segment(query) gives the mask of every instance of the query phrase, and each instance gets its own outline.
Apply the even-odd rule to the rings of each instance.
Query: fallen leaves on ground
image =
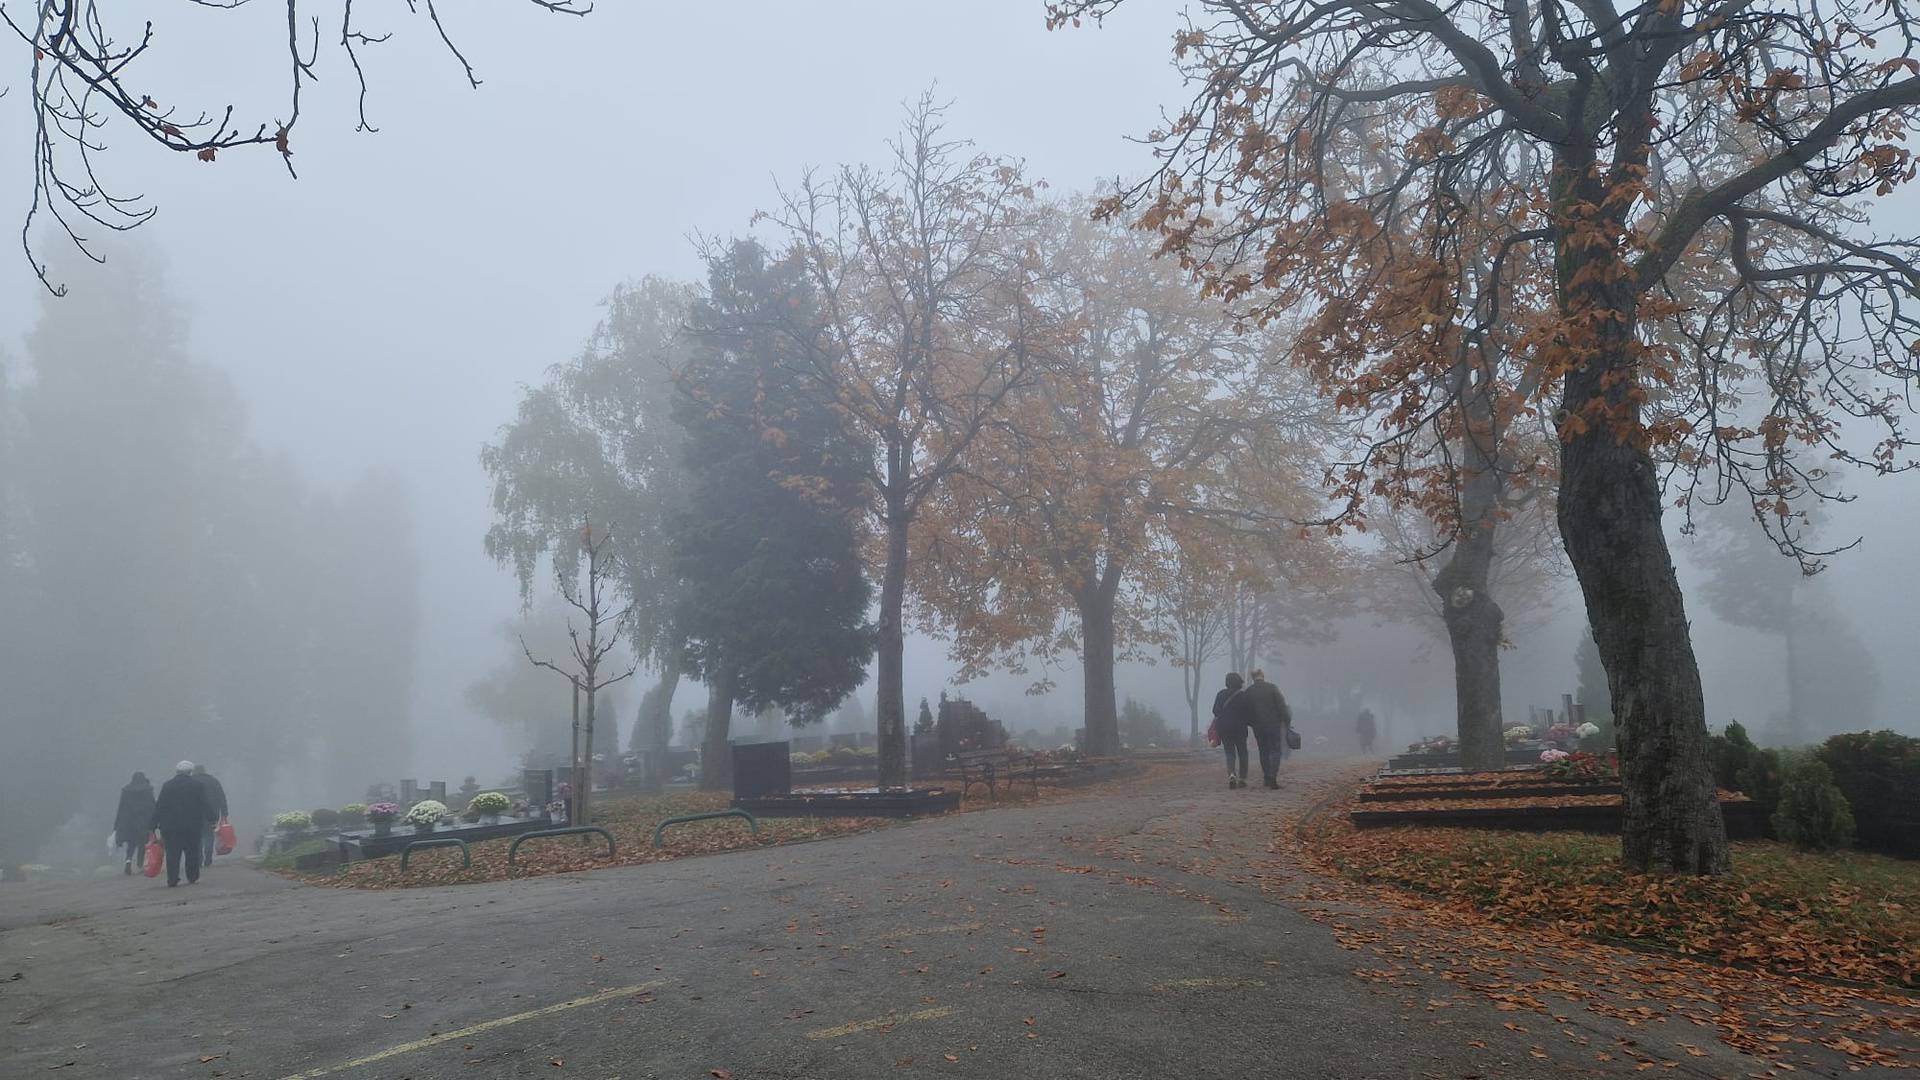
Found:
[[[1549,925],[1581,936],[1614,940],[1778,972],[1863,983],[1920,988],[1920,865],[1858,852],[1815,856],[1769,842],[1736,843],[1732,874],[1720,878],[1629,874],[1618,861],[1618,838],[1571,833],[1517,833],[1425,827],[1355,828],[1336,815],[1321,815],[1299,832],[1306,852],[1318,864],[1342,876],[1397,888],[1454,905],[1500,923]]]

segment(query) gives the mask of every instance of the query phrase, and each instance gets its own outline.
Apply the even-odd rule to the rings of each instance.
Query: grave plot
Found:
[[[1588,778],[1568,778],[1540,766],[1483,773],[1450,772],[1399,776],[1384,773],[1363,786],[1348,817],[1356,827],[1431,826],[1537,831],[1563,830],[1605,834],[1619,832],[1623,821],[1623,796],[1617,776],[1610,773]],[[1765,818],[1762,808],[1736,792],[1719,793],[1729,835],[1737,839],[1764,836]]]

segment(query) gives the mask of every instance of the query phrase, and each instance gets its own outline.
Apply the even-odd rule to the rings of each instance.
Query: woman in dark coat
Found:
[[[116,843],[125,849],[126,857],[123,874],[133,874],[136,863],[144,863],[144,851],[155,806],[155,795],[150,782],[143,772],[134,772],[129,784],[122,789],[115,821]]]
[[[1225,687],[1217,693],[1212,709],[1218,735],[1227,757],[1230,789],[1246,787],[1246,778],[1248,770],[1248,754],[1247,739],[1249,730],[1245,710],[1235,707],[1242,693],[1243,679],[1238,673],[1228,673],[1225,679]]]

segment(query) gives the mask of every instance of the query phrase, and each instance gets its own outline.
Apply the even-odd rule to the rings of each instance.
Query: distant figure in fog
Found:
[[[207,797],[207,789],[192,774],[195,766],[189,761],[180,761],[176,767],[176,774],[163,785],[156,800],[150,827],[159,831],[164,843],[168,887],[179,885],[183,858],[188,884],[196,884],[199,877],[203,836],[209,824],[218,820]]]
[[[136,771],[121,791],[114,826],[116,843],[125,850],[124,874],[133,875],[135,866],[144,864],[146,842],[149,835],[155,807],[155,796],[150,781],[144,773]]]
[[[1229,705],[1229,710],[1238,713],[1240,719],[1252,732],[1257,742],[1265,786],[1270,789],[1278,788],[1278,772],[1286,730],[1291,722],[1290,710],[1277,686],[1267,681],[1263,670],[1255,669],[1251,674],[1251,682]]]
[[[1226,754],[1228,764],[1230,789],[1245,788],[1248,769],[1247,726],[1239,711],[1231,707],[1242,692],[1243,680],[1239,674],[1230,672],[1226,675],[1224,688],[1217,693],[1212,709],[1216,730]]]
[[[217,822],[228,817],[227,797],[219,780],[206,771],[204,764],[195,764],[192,775],[206,790],[209,806],[215,815],[215,820],[205,827],[202,843],[201,868],[206,868],[214,859]]]
[[[1368,754],[1372,753],[1377,734],[1375,717],[1370,710],[1363,707],[1356,721],[1356,732],[1362,752]]]

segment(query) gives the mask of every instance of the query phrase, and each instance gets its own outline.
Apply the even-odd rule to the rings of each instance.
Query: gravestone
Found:
[[[399,804],[404,808],[410,807],[422,798],[416,781],[412,779],[402,779],[400,783],[400,797]]]
[[[766,795],[785,795],[791,792],[790,744],[784,740],[779,742],[737,743],[732,746],[733,790],[735,798],[756,798]]]
[[[435,781],[430,784],[429,797],[434,800],[441,802],[444,806],[447,802],[447,785],[445,781]]]
[[[917,778],[938,775],[942,770],[943,763],[937,733],[923,733],[910,736],[910,759],[911,775]]]
[[[523,771],[522,784],[528,804],[538,811],[554,801],[554,771],[550,769],[541,770],[527,769]]]

